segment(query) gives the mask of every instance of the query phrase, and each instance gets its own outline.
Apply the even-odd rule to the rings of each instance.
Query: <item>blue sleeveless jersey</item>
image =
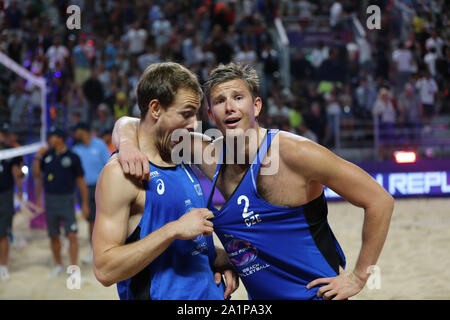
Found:
[[[223,300],[224,285],[217,286],[214,281],[212,266],[215,256],[214,246],[212,236],[207,237],[201,236],[191,240],[176,240],[158,257],[140,272],[131,278],[117,283],[118,292],[121,299],[187,300],[199,299],[204,300]],[[206,208],[206,203],[200,183],[189,166],[182,164],[177,166],[161,168],[150,163],[151,182],[144,181],[145,193],[145,207],[141,220],[133,233],[127,238],[126,243],[130,243],[139,240],[168,223],[175,220],[195,208]]]
[[[215,189],[215,185],[220,172],[221,164],[217,167],[209,200],[208,207],[214,214],[213,222],[215,231],[224,246],[231,261],[236,268],[247,290],[250,299],[317,299],[318,286],[307,290],[305,285],[318,278],[333,277],[339,274],[339,265],[345,267],[345,257],[330,228],[327,221],[327,206],[324,194],[308,203],[297,207],[283,207],[271,204],[262,199],[257,190],[256,179],[261,164],[273,138],[279,130],[268,130],[266,137],[260,147],[257,155],[235,191],[219,211],[210,202]]]

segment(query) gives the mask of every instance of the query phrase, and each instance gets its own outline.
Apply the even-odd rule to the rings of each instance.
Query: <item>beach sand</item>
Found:
[[[379,289],[366,287],[358,294],[350,299],[393,299],[450,299],[450,205],[450,198],[440,199],[416,199],[396,200],[390,230],[383,250],[377,264],[380,271],[381,280]],[[9,267],[11,279],[7,281],[0,281],[0,299],[118,299],[116,286],[104,287],[95,279],[91,264],[79,264],[82,278],[80,289],[68,289],[66,282],[70,275],[62,272],[57,278],[49,279],[48,276],[53,266],[53,262],[46,230],[29,228],[29,216],[21,212],[15,214],[13,226],[15,242],[10,249],[10,260]],[[329,207],[329,223],[346,256],[347,262],[346,270],[353,270],[361,245],[361,233],[364,213],[361,209],[342,202],[330,202]],[[78,213],[80,251],[79,260],[89,255],[88,226]],[[247,299],[245,289],[241,283],[240,287],[233,295],[232,299]],[[69,264],[67,250],[63,250],[63,262],[66,268]]]

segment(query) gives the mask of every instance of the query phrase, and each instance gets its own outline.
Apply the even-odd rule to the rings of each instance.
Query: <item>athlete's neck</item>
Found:
[[[258,149],[262,142],[265,136],[267,130],[256,125],[256,127],[246,131],[244,135],[238,136],[225,137],[225,143],[226,149],[224,163],[231,165],[242,168],[244,170],[252,163],[257,153]]]
[[[144,153],[151,162],[157,165],[162,166],[173,166],[173,163],[167,162],[163,160],[156,145],[157,138],[156,137],[156,127],[155,123],[148,123],[148,121],[141,121],[138,127],[138,146],[140,151]]]

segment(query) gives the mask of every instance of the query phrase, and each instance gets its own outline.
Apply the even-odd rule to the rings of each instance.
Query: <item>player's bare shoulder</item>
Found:
[[[280,131],[276,138],[274,142],[279,144],[279,148],[280,158],[284,161],[289,163],[294,162],[296,163],[300,161],[300,159],[306,159],[312,153],[317,152],[318,149],[323,148],[315,142],[305,137],[288,132],[284,131]]]
[[[105,165],[99,177],[98,181],[98,185],[97,189],[106,189],[110,193],[109,198],[113,197],[114,195],[119,196],[124,196],[132,198],[132,197],[136,198],[139,191],[143,189],[142,182],[133,177],[129,175],[124,174],[122,167],[118,159],[117,153],[108,160],[108,161]]]

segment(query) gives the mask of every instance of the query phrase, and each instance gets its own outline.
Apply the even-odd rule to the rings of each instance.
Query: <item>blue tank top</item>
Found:
[[[159,256],[140,272],[131,278],[117,283],[118,292],[121,299],[187,300],[199,299],[204,300],[223,300],[224,289],[223,284],[217,286],[214,281],[212,266],[215,256],[215,251],[212,236],[206,237],[202,235],[192,240],[176,240]],[[183,164],[171,167],[158,167],[150,162],[150,175],[152,179],[148,182],[144,181],[145,193],[145,205],[142,217],[134,232],[127,238],[126,243],[130,243],[139,240],[168,223],[175,220],[195,208],[203,208],[207,206],[200,183],[188,165]]]
[[[219,211],[211,203],[211,198],[214,193],[216,182],[222,166],[220,161],[213,180],[213,186],[208,202],[208,207],[214,214],[213,222],[215,231],[224,246],[229,258],[237,270],[248,293],[250,299],[316,299],[318,287],[307,290],[305,285],[318,278],[333,277],[339,274],[339,266],[345,267],[345,257],[327,222],[327,206],[324,194],[306,204],[295,207],[282,207],[268,203],[258,194],[256,180],[261,163],[264,158],[273,138],[279,130],[268,130],[267,135],[258,150],[257,155],[234,192]]]

